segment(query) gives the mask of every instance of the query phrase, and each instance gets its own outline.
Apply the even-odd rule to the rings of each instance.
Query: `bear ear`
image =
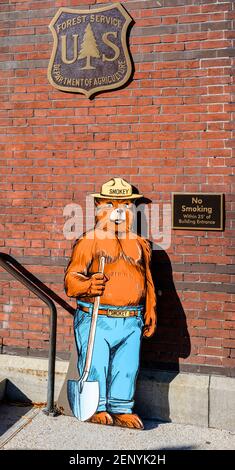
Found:
[[[97,197],[94,201],[95,205],[96,206],[100,205],[102,201],[102,199],[97,199]]]

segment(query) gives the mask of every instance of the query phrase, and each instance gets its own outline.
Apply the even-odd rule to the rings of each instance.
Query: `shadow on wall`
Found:
[[[171,262],[169,257],[165,251],[158,245],[151,243],[152,247],[152,255],[151,270],[157,296],[157,311],[158,317],[157,330],[153,337],[142,341],[141,368],[140,378],[142,383],[138,393],[138,385],[137,385],[136,408],[140,410],[142,416],[150,417],[170,422],[169,387],[171,382],[179,372],[179,359],[189,357],[191,350],[191,344],[187,326],[186,316],[182,305],[174,284]],[[141,234],[145,237],[146,217],[141,213],[141,222],[139,219],[139,228],[141,224]]]
[[[143,346],[143,352],[149,350],[148,363],[143,360],[144,367],[156,368],[175,372],[179,372],[179,358],[186,358],[190,355],[191,347],[190,339],[187,326],[186,317],[184,310],[174,284],[171,262],[166,252],[154,244],[152,244],[152,257],[151,270],[157,296],[157,304],[158,322],[157,331],[153,338]]]

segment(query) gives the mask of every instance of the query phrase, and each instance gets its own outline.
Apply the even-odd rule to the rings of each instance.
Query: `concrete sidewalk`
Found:
[[[28,408],[0,405],[0,411],[2,435],[0,441],[0,449],[17,449],[78,450],[163,450],[171,449],[180,450],[235,450],[235,433],[228,431],[199,427],[195,426],[169,423],[160,423],[156,421],[145,421],[145,431],[140,431],[78,422],[76,418],[71,418],[66,416],[50,417],[45,416],[40,409]]]

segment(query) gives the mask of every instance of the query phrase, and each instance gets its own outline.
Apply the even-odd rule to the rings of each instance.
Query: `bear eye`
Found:
[[[113,203],[111,202],[110,202],[106,204],[106,207],[110,208],[113,207]]]
[[[123,205],[127,208],[129,208],[130,207],[130,203],[126,203]]]

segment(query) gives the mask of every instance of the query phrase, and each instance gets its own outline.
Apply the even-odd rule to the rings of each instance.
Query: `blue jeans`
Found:
[[[139,367],[139,362],[141,338],[143,323],[141,315],[125,318],[114,318],[103,315],[98,315],[94,345],[91,367],[88,379],[88,381],[99,381],[100,397],[97,412],[108,410],[107,411],[113,413],[132,413],[134,401],[135,384]],[[75,336],[78,352],[78,369],[80,377],[84,369],[91,319],[92,314],[83,311],[78,308],[75,315],[74,322],[74,328]]]

